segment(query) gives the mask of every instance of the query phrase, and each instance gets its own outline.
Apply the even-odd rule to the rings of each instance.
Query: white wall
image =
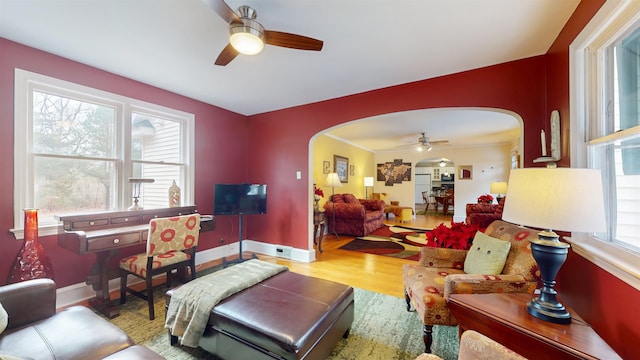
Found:
[[[508,180],[511,163],[510,154],[511,144],[499,144],[479,147],[436,147],[428,153],[418,152],[412,149],[399,151],[379,152],[375,154],[375,164],[391,162],[395,159],[401,159],[405,162],[411,162],[413,169],[418,162],[426,159],[441,158],[447,158],[454,162],[456,168],[461,165],[473,165],[472,180],[459,180],[456,171],[455,190],[454,221],[464,221],[466,216],[465,209],[467,203],[476,203],[478,196],[489,192],[491,182]],[[412,180],[386,187],[383,181],[374,181],[374,192],[387,193],[387,201],[399,201],[400,205],[414,207],[414,196],[415,188],[414,183],[415,173],[412,173]],[[376,173],[374,168],[372,173]]]

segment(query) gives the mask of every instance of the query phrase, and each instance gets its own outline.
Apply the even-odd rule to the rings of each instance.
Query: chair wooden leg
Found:
[[[433,326],[431,325],[423,325],[423,339],[425,346],[425,353],[431,353],[431,348],[433,337],[432,339]]]
[[[125,271],[121,270],[120,273],[121,274],[120,279],[120,304],[125,304],[126,300],[126,295],[127,279],[128,275]]]
[[[172,273],[171,268],[170,270],[166,272],[166,283],[165,285],[167,289],[169,289],[171,288],[171,284],[173,280],[172,277]]]
[[[194,280],[196,278],[196,274],[195,259],[190,263],[191,280]]]
[[[152,278],[151,276],[147,276],[146,281],[146,286],[147,298],[149,310],[149,319],[154,321],[155,317],[154,305],[153,290]]]
[[[407,290],[405,288],[404,294],[406,303],[406,307],[407,311],[411,311],[411,300]]]

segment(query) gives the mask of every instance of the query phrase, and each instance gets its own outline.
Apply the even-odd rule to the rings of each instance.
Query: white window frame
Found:
[[[605,113],[604,94],[596,87],[595,79],[601,80],[605,69],[601,65],[604,50],[630,26],[640,20],[640,2],[631,0],[608,0],[569,47],[570,63],[570,76],[571,160],[571,167],[588,167],[587,152],[589,127],[594,125],[588,121]],[[640,255],[613,243],[598,240],[589,234],[575,232],[569,240],[575,252],[640,291]]]
[[[185,166],[182,188],[182,204],[194,204],[195,174],[195,115],[189,113],[123,96],[16,68],[15,72],[14,129],[14,228],[10,230],[18,240],[23,238],[24,208],[33,207],[33,165],[30,161],[29,151],[32,147],[32,126],[30,121],[31,105],[31,95],[34,85],[42,85],[48,88],[55,88],[66,94],[75,94],[81,98],[90,99],[98,99],[116,108],[116,124],[117,148],[115,152],[117,159],[116,171],[117,175],[117,210],[124,210],[130,205],[132,188],[125,180],[132,176],[128,172],[132,167],[126,164],[133,161],[123,154],[129,154],[131,137],[124,135],[130,133],[131,114],[134,112],[152,115],[184,123],[184,132],[182,136],[182,153]],[[60,224],[56,221],[39,221],[39,235],[44,236],[58,234]]]

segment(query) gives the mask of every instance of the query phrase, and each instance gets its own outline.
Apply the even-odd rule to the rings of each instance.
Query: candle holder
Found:
[[[7,281],[8,284],[34,279],[43,278],[54,279],[54,272],[51,262],[38,239],[38,209],[24,209],[24,242],[13,263]]]

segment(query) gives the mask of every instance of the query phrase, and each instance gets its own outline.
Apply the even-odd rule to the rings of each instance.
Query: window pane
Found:
[[[177,121],[155,118],[140,114],[133,114],[131,135],[132,139],[132,152],[131,156],[132,160],[141,160],[148,161],[177,163],[181,162],[181,141],[181,123]]]
[[[623,158],[626,150],[628,150],[631,142],[619,140],[612,144],[593,146],[592,153],[593,167],[601,169],[604,175],[605,183],[605,201],[607,205],[609,222],[612,227],[611,240],[636,251],[640,251],[640,175],[626,173],[623,164]]]
[[[109,158],[113,158],[115,149],[115,112],[114,108],[36,91],[33,91],[33,153]]]
[[[140,205],[146,208],[160,208],[169,206],[169,189],[174,179],[179,187],[183,188],[183,166],[173,165],[140,163],[134,165],[134,168],[140,169],[140,177],[154,179],[154,183],[146,183],[142,184],[140,194]]]
[[[117,192],[115,179],[116,175],[114,163],[110,161],[102,161],[75,159],[45,157],[35,156],[34,161],[34,206],[39,209],[39,217],[51,219],[55,215],[61,215],[70,213],[104,211],[114,209],[115,200]]]

